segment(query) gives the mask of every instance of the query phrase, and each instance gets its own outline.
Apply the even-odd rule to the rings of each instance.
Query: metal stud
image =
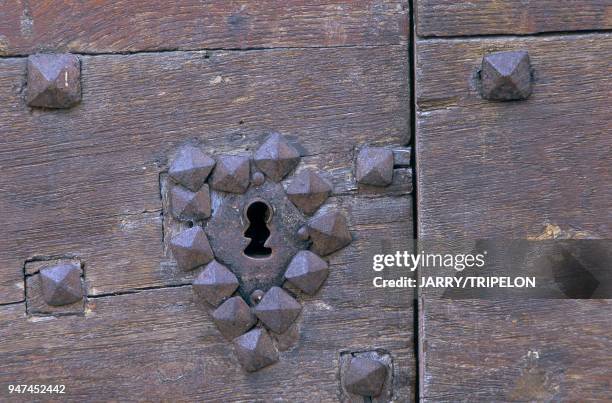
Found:
[[[308,240],[310,236],[308,231],[308,227],[307,226],[303,226],[298,229],[297,234],[298,239],[303,240],[301,241],[306,241]]]
[[[526,99],[532,94],[532,71],[528,52],[524,51],[507,51],[487,54],[483,59],[480,73],[482,88],[482,97],[489,100],[504,101],[521,100]]]
[[[172,215],[176,218],[184,220],[201,220],[210,217],[211,213],[211,203],[208,185],[203,185],[196,193],[178,186],[174,186],[170,193],[170,198],[172,209]]]
[[[226,267],[213,259],[196,278],[193,282],[192,286],[194,291],[198,297],[203,299],[211,305],[216,307],[225,299],[232,295],[239,286],[238,278]]]
[[[254,159],[256,166],[275,182],[282,180],[286,175],[296,167],[300,159],[300,154],[298,150],[287,142],[283,136],[277,133],[272,133],[254,154]]]
[[[331,185],[315,172],[309,169],[301,171],[286,189],[287,197],[301,210],[307,214],[314,214],[320,206],[326,201],[330,194],[332,189]]]
[[[257,319],[252,313],[250,308],[244,300],[240,296],[230,298],[221,304],[212,314],[213,319],[219,330],[226,339],[231,340],[243,334],[250,329],[257,323]]]
[[[250,178],[250,165],[249,158],[245,156],[238,156],[226,155],[218,158],[217,163],[210,182],[213,189],[221,191],[240,194],[245,192],[249,186]]]
[[[350,362],[347,370],[344,376],[344,387],[348,392],[363,396],[374,397],[378,396],[382,391],[387,375],[387,367],[382,363],[374,359],[359,357],[353,357]]]
[[[28,56],[27,89],[27,104],[33,107],[56,108],[69,108],[75,105],[81,101],[81,95],[80,60],[76,55],[66,54],[40,54]]]
[[[393,151],[389,149],[378,147],[363,147],[360,151],[357,157],[356,166],[356,181],[361,184],[382,187],[391,184],[393,177],[393,168],[394,162]]]
[[[352,240],[346,219],[341,213],[332,211],[313,218],[308,224],[309,235],[312,242],[311,250],[315,253],[321,256],[325,256],[338,250],[348,245]]]
[[[77,265],[68,263],[64,263],[53,266],[44,268],[40,270],[40,274],[43,298],[48,305],[57,306],[67,305],[78,301],[82,299],[84,294],[81,278],[81,268]]]
[[[267,327],[274,332],[281,334],[288,329],[298,316],[302,308],[300,304],[282,288],[274,286],[268,291],[254,309],[256,315],[264,324]]]
[[[214,256],[206,235],[200,226],[195,226],[180,233],[172,238],[170,242],[170,248],[179,268],[186,271],[192,270],[211,261]]]
[[[326,279],[329,273],[328,265],[325,261],[315,254],[309,251],[300,251],[292,259],[285,274],[285,278],[294,285],[307,294],[312,295],[318,290]]]
[[[169,168],[169,174],[174,180],[193,191],[199,190],[206,180],[215,165],[215,160],[210,157],[194,146],[186,145],[180,149],[176,157]]]
[[[256,186],[261,186],[265,181],[265,177],[263,173],[259,172],[255,172],[253,175],[252,180],[253,185]]]
[[[278,352],[275,347],[269,334],[262,328],[256,328],[234,339],[233,343],[237,357],[243,368],[247,371],[251,372],[259,370],[278,361]]]

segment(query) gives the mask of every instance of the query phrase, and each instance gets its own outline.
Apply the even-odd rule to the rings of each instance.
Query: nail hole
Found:
[[[246,216],[249,222],[249,226],[245,232],[245,236],[251,239],[251,241],[244,251],[245,255],[254,258],[265,258],[271,255],[272,249],[265,246],[265,243],[268,239],[270,235],[270,231],[267,226],[271,213],[270,207],[265,203],[261,201],[255,201],[248,206],[246,212]]]

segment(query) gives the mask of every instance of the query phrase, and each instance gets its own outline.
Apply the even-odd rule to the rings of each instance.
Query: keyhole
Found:
[[[243,252],[248,256],[254,258],[264,258],[270,256],[272,251],[271,248],[264,246],[270,235],[270,231],[267,226],[267,223],[270,217],[271,212],[269,206],[265,203],[261,201],[255,201],[248,206],[246,213],[247,218],[250,224],[244,235],[252,240]]]

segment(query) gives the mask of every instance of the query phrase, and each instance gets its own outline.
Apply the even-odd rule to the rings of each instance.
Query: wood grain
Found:
[[[605,238],[612,235],[612,159],[612,122],[609,117],[612,83],[609,79],[609,61],[612,56],[612,34],[595,34],[561,37],[482,40],[419,40],[416,69],[417,85],[417,168],[419,219],[419,236],[423,238],[452,237],[536,238],[554,225],[565,231],[576,230],[588,233],[590,237]],[[528,100],[520,102],[491,102],[481,99],[476,88],[475,77],[483,55],[489,51],[523,49],[529,51],[535,73],[534,93]]]
[[[68,401],[99,400],[247,401],[285,399],[292,401],[337,401],[341,393],[338,378],[340,352],[359,351],[378,348],[389,351],[394,361],[393,391],[395,402],[413,402],[415,377],[413,338],[412,294],[403,289],[378,289],[371,286],[371,255],[380,251],[378,243],[384,239],[388,249],[402,249],[410,243],[411,207],[409,198],[392,198],[397,216],[393,222],[383,219],[379,209],[372,213],[372,207],[381,201],[355,202],[346,199],[353,206],[352,216],[355,228],[353,245],[330,258],[330,276],[316,296],[299,295],[303,310],[297,326],[298,340],[296,345],[283,352],[277,364],[250,375],[242,371],[230,345],[215,328],[208,310],[194,302],[190,285],[143,291],[128,294],[90,298],[84,316],[26,317],[23,303],[0,307],[0,399],[7,398],[7,385],[16,381],[43,384],[66,384]]]
[[[550,300],[454,301],[439,299],[429,299],[424,302],[423,347],[424,369],[422,397],[427,402],[501,401],[607,401],[612,387],[612,323],[610,319],[611,300]]]
[[[416,66],[418,223],[419,237],[426,239],[528,238],[532,239],[573,238],[609,238],[612,234],[612,191],[611,184],[612,126],[609,115],[612,84],[609,79],[609,61],[612,54],[612,34],[590,34],[586,35],[496,39],[418,40]],[[421,300],[419,320],[420,334],[421,396],[426,401],[603,401],[609,398],[612,343],[608,300],[540,300],[456,301],[428,297]],[[504,103],[485,101],[479,97],[475,80],[482,56],[488,52],[512,49],[528,49],[535,71],[534,94],[527,101]]]
[[[406,144],[410,139],[409,116],[408,63],[405,46],[253,51],[245,52],[172,52],[157,54],[82,56],[83,102],[73,109],[53,111],[32,110],[25,105],[22,93],[25,77],[25,58],[0,60],[0,120],[10,123],[0,128],[0,166],[4,174],[0,178],[0,204],[3,220],[0,241],[0,304],[23,300],[23,262],[35,256],[75,256],[84,261],[89,294],[97,295],[141,288],[184,283],[189,280],[177,276],[172,266],[164,265],[159,174],[167,169],[167,158],[185,141],[201,142],[215,153],[246,152],[257,147],[269,131],[274,130],[296,138],[306,149],[305,161],[328,161],[319,168],[336,172],[338,192],[357,194],[351,182],[352,154],[354,147],[365,142],[395,146]]]
[[[20,55],[42,52],[107,53],[172,50],[234,49],[288,47],[318,47],[403,44],[408,42],[409,28],[408,0],[321,1],[288,0],[280,2],[276,0],[262,0],[255,3],[247,0],[219,0],[209,1],[189,0],[173,3],[156,0],[144,0],[136,2],[128,0],[105,0],[93,2],[72,0],[68,1],[57,0],[25,1],[10,0],[0,3],[0,55]]]
[[[560,2],[556,0],[521,1],[511,0],[492,1],[486,0],[458,1],[450,0],[416,0],[416,25],[418,35],[426,37],[436,37],[501,34],[516,34],[520,35],[547,32],[578,31],[607,30],[612,29],[612,4],[606,0],[572,0]]]

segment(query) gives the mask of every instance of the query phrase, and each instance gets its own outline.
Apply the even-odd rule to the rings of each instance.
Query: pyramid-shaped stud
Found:
[[[357,157],[356,166],[356,181],[361,184],[381,187],[391,185],[393,178],[393,173],[394,159],[392,150],[380,147],[363,147],[360,151]]]
[[[217,307],[224,300],[232,295],[239,286],[238,278],[226,267],[213,259],[196,278],[193,282],[192,287],[197,297],[203,299],[211,305]]]
[[[381,394],[387,375],[387,367],[382,363],[373,359],[361,357],[353,357],[350,362],[346,372],[343,378],[344,387],[348,392],[362,396],[375,397]]]
[[[482,97],[489,100],[504,101],[521,100],[526,99],[532,94],[532,71],[528,52],[524,51],[507,51],[491,53],[485,56],[482,62],[481,73]]]
[[[257,371],[278,361],[278,352],[269,335],[263,328],[256,328],[234,339],[233,344],[238,359],[241,365],[246,371],[251,372]]]
[[[220,191],[240,194],[246,191],[250,182],[250,162],[248,157],[244,156],[239,156],[225,155],[218,158],[217,163],[210,182],[213,189]]]
[[[221,333],[226,339],[231,340],[243,334],[250,329],[257,323],[257,319],[251,311],[251,309],[245,301],[240,296],[230,298],[221,304],[212,314],[214,322]]]
[[[340,213],[332,211],[315,217],[308,222],[308,232],[312,243],[311,250],[315,253],[321,256],[325,256],[338,250],[348,245],[352,240],[348,227],[346,218]]]
[[[307,214],[313,214],[326,201],[330,194],[332,189],[331,185],[319,175],[310,169],[306,169],[297,175],[287,188],[286,193],[291,202],[295,205],[302,211]]]
[[[300,160],[300,153],[295,147],[288,143],[286,139],[281,135],[277,133],[272,133],[258,149],[255,153],[254,160],[257,167],[267,176],[276,182],[281,180],[296,167]]]
[[[215,164],[216,161],[196,147],[191,145],[186,145],[179,150],[169,169],[169,173],[170,177],[180,184],[193,191],[198,191],[207,179]]]
[[[55,306],[60,306],[70,304],[81,300],[84,296],[81,278],[81,270],[78,264],[65,263],[40,269],[40,275],[43,299],[48,305]]]
[[[33,107],[56,108],[69,108],[75,105],[81,101],[81,95],[80,60],[76,55],[66,54],[36,54],[28,57],[27,70],[27,94],[26,99],[28,105]]]
[[[267,328],[276,333],[280,334],[286,331],[296,319],[301,311],[302,307],[296,300],[280,287],[275,286],[269,289],[255,308],[255,314],[263,323]]]
[[[285,273],[285,277],[288,281],[307,294],[312,295],[318,290],[326,279],[329,273],[328,265],[325,261],[315,254],[309,251],[300,251],[294,256]]]
[[[170,248],[179,268],[185,271],[192,270],[211,261],[214,255],[206,235],[200,226],[195,226],[183,231],[172,238],[170,242]]]
[[[210,217],[211,213],[211,206],[209,189],[208,185],[203,185],[196,193],[178,186],[174,186],[170,192],[170,198],[172,215],[177,219],[186,220],[201,220]]]

